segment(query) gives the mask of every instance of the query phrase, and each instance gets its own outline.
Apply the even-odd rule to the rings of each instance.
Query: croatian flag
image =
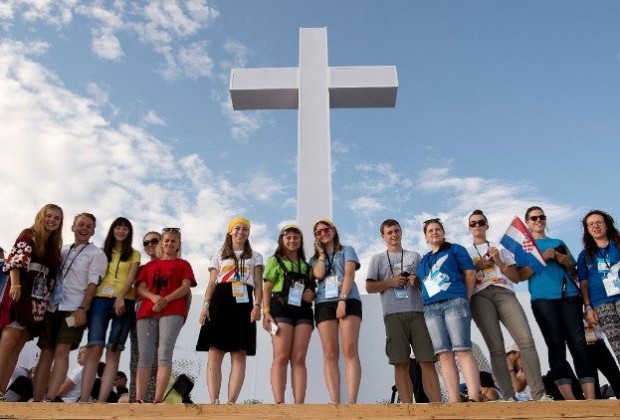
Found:
[[[515,255],[515,260],[518,266],[523,266],[527,265],[533,269],[535,273],[540,273],[546,265],[541,253],[536,244],[535,240],[526,226],[516,215],[512,222],[503,236],[500,242],[505,248]]]

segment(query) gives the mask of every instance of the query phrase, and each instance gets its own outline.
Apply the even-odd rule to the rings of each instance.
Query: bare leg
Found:
[[[53,400],[58,394],[60,388],[64,382],[67,376],[69,365],[69,357],[71,349],[71,343],[58,343],[54,352],[54,363],[52,368],[47,391],[47,396]]]
[[[236,403],[238,397],[241,391],[245,379],[246,363],[246,351],[236,351],[231,353],[231,369],[228,387],[228,403]]]
[[[420,362],[420,365],[422,373],[422,382],[424,391],[428,398],[430,402],[440,402],[442,401],[440,384],[434,362]]]
[[[306,358],[310,339],[312,332],[312,325],[308,324],[299,324],[294,329],[292,350],[290,355],[291,365],[291,380],[293,388],[293,395],[296,404],[304,404],[307,386],[307,377]]]
[[[340,403],[340,375],[338,363],[339,357],[338,328],[338,322],[334,320],[320,322],[317,326],[321,340],[323,353],[323,368],[325,380],[331,403]]]
[[[29,337],[28,332],[15,328],[9,327],[5,327],[2,331],[0,338],[0,361],[3,361],[0,364],[0,392],[5,393],[12,374],[16,366],[19,355],[23,348]]]
[[[461,401],[459,390],[459,375],[453,352],[451,351],[447,351],[438,354],[439,360],[441,364],[441,371],[444,383],[446,387],[451,402],[455,403]]]
[[[575,396],[572,390],[572,388],[570,384],[563,384],[561,385],[557,385],[558,389],[565,400],[575,400]]]
[[[33,401],[41,401],[45,395],[50,378],[50,373],[54,359],[54,348],[46,348],[41,350],[34,374],[33,383],[34,383],[33,396]]]
[[[88,348],[87,356],[82,375],[81,394],[79,402],[89,402],[92,390],[95,380],[99,363],[103,352],[103,345],[93,345]]]
[[[170,379],[172,368],[171,366],[158,366],[157,372],[157,376],[155,396],[154,402],[163,402],[163,397]]]
[[[345,366],[345,374],[347,383],[348,403],[356,403],[361,377],[361,366],[358,349],[359,334],[361,323],[361,318],[354,316],[347,316],[339,321],[339,328],[341,336]]]
[[[410,377],[409,372],[409,363],[400,363],[394,365],[395,384],[398,391],[400,402],[405,403],[413,403],[413,384]]]
[[[221,369],[224,355],[224,352],[214,347],[210,347],[208,353],[207,378],[207,383],[209,395],[212,403],[219,402],[219,398],[222,379],[222,373]]]
[[[138,400],[144,401],[146,393],[146,389],[150,378],[151,367],[141,368],[143,367],[138,367],[136,371],[136,394],[135,398]]]
[[[121,351],[119,350],[114,351],[108,348],[106,351],[106,364],[104,372],[101,379],[101,386],[98,401],[101,402],[106,402],[112,389],[114,383],[116,379],[118,372],[118,368],[120,357]]]
[[[293,326],[282,322],[278,324],[279,328],[278,333],[272,337],[273,349],[274,355],[271,370],[271,383],[275,404],[284,403],[284,398],[287,379],[287,373],[293,338]]]
[[[468,392],[468,398],[477,401],[480,399],[480,374],[475,360],[472,351],[468,350],[466,351],[457,351],[456,353],[459,358]]]
[[[586,400],[594,400],[595,398],[595,391],[594,386],[595,386],[594,382],[589,382],[591,383],[585,383],[581,384],[582,389]]]

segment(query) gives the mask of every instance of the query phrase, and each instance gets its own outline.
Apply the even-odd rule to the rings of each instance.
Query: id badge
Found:
[[[115,288],[107,286],[109,287],[104,287],[102,291],[102,296],[105,297],[114,297],[114,289]]]
[[[247,303],[249,302],[249,298],[246,284],[245,284],[241,282],[232,282],[232,291],[233,297],[235,297],[237,303]]]
[[[608,273],[603,279],[603,283],[607,296],[614,296],[620,294],[620,285],[618,281],[618,277],[612,274],[613,273]]]
[[[593,327],[591,326],[586,326],[584,329],[586,342],[588,345],[595,344],[597,340],[595,332]]]
[[[432,278],[431,274],[429,273],[423,282],[429,298],[434,296],[439,293],[441,289],[438,282],[436,278]]]
[[[599,273],[601,273],[609,271],[608,267],[605,260],[601,258],[598,258],[597,261],[597,269]]]
[[[339,294],[340,283],[337,276],[331,275],[325,279],[325,296],[327,299],[338,298]]]
[[[396,299],[406,299],[410,296],[408,296],[408,292],[406,287],[402,287],[404,288],[395,288],[393,289],[395,294]]]
[[[302,297],[304,289],[304,284],[301,282],[295,282],[293,287],[289,288],[288,304],[299,307],[301,306]]]
[[[64,286],[62,283],[61,284],[57,284],[52,293],[52,301],[54,307],[58,306],[61,302],[63,297],[64,289],[63,291]]]
[[[46,278],[43,276],[37,276],[34,281],[34,282],[31,295],[32,298],[39,299],[41,300],[46,298]]]

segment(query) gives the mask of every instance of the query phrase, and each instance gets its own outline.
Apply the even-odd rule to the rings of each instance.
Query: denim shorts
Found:
[[[464,298],[456,298],[430,304],[424,307],[424,316],[433,345],[434,352],[437,354],[448,351],[452,351],[471,350],[471,314],[468,300]]]
[[[115,298],[101,297],[94,297],[88,315],[88,346],[98,345],[102,346],[106,344],[105,337],[109,322],[112,321],[106,347],[114,351],[122,351],[125,347],[129,332],[135,321],[135,301],[130,299],[125,299],[125,313],[119,317],[115,315],[114,308]]]

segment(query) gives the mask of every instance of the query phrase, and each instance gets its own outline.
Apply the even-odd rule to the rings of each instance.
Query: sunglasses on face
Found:
[[[144,240],[143,242],[143,246],[145,247],[150,246],[154,246],[158,245],[160,239],[154,238],[149,240]]]
[[[530,216],[528,220],[530,220],[535,222],[539,220],[541,221],[545,221],[547,219],[546,215],[542,214],[544,215],[536,216]]]
[[[469,222],[469,227],[472,228],[476,227],[477,226],[483,227],[486,226],[486,221],[483,219],[479,220],[474,220]]]
[[[324,227],[326,228],[321,228],[314,231],[314,235],[317,237],[319,236],[328,234],[331,230],[331,228],[329,227]]]

